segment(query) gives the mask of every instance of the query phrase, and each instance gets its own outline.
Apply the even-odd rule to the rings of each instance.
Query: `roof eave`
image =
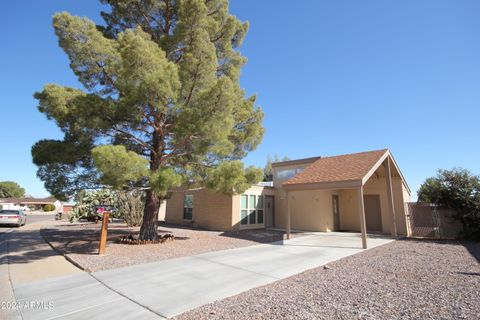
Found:
[[[356,189],[362,186],[362,180],[356,180],[334,181],[329,182],[313,183],[298,183],[282,184],[283,189],[287,191],[306,190],[316,190],[339,189]]]
[[[365,184],[379,167],[381,166],[387,157],[390,157],[392,163],[395,168],[399,174],[403,182],[409,193],[411,193],[411,191],[405,178],[395,160],[390,150],[386,149],[384,154],[382,156],[362,179],[362,183]]]

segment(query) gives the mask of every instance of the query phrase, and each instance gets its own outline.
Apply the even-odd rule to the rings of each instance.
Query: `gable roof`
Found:
[[[303,185],[329,183],[342,182],[360,182],[369,174],[379,161],[384,159],[389,153],[388,149],[379,150],[335,156],[324,157],[317,160],[311,164],[302,172],[296,175],[282,184],[284,186]]]

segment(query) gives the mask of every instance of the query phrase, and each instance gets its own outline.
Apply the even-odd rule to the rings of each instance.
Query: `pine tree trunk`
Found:
[[[139,240],[158,240],[158,230],[157,232],[158,224],[158,214],[161,202],[161,199],[151,190],[147,190],[146,193],[145,207],[144,209],[143,222],[140,231]]]

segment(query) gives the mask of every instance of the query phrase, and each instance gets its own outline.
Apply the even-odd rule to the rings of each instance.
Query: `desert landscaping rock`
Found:
[[[200,319],[480,319],[480,243],[445,242],[406,240],[400,240],[329,264],[329,268],[319,267],[291,277],[196,309],[178,316],[175,320]]]
[[[199,230],[171,225],[160,225],[159,230],[160,235],[172,234],[176,240],[155,244],[133,245],[117,243],[118,239],[139,231],[139,228],[128,228],[124,223],[113,223],[109,225],[107,249],[104,255],[98,255],[98,243],[100,232],[100,224],[91,223],[63,224],[55,226],[50,226],[41,230],[41,234],[48,243],[85,271],[91,272],[175,258],[213,251],[249,246],[261,243],[267,243],[282,240],[284,236],[283,232],[278,231],[254,230],[230,231],[226,232]],[[291,234],[295,237],[301,234]]]

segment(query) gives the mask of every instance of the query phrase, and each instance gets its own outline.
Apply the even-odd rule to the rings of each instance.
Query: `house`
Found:
[[[166,201],[165,222],[192,225],[212,230],[233,230],[259,228],[264,228],[267,226],[274,226],[273,222],[274,216],[274,198],[275,192],[273,187],[258,185],[253,185],[241,195],[228,195],[216,193],[210,190],[203,188],[187,190],[178,189],[173,191],[171,197]]]
[[[9,209],[32,210],[43,210],[43,206],[47,204],[55,205],[56,211],[61,211],[63,207],[63,203],[60,201],[52,197],[48,198],[33,198],[29,197],[27,198],[4,198],[0,199],[0,205],[5,209]]]
[[[326,157],[317,157],[273,163],[273,186],[257,185],[253,186],[242,194],[232,196],[215,193],[206,189],[184,190],[175,190],[167,202],[165,221],[174,223],[189,224],[213,230],[233,230],[274,227],[286,229],[288,238],[292,229],[298,230],[327,232],[334,231],[362,232],[363,246],[366,247],[366,233],[390,234],[395,237],[399,235],[409,235],[407,220],[408,209],[406,203],[410,201],[410,189],[391,153],[388,149]]]
[[[77,203],[67,202],[62,202],[62,209],[63,207],[62,213],[65,214],[70,213],[74,208],[76,204]]]

